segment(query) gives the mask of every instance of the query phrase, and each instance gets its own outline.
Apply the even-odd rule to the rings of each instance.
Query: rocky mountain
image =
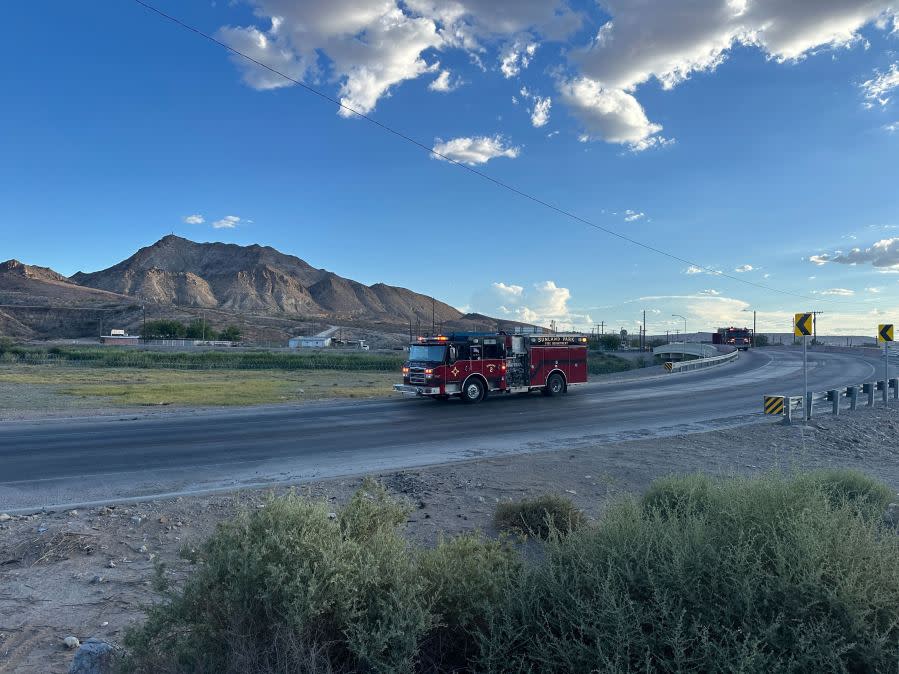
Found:
[[[78,285],[52,269],[24,264],[14,259],[0,263],[0,335],[20,339],[42,338],[52,336],[67,337],[96,336],[105,319],[107,326],[112,320],[126,325],[139,319],[140,309],[133,298],[114,293]]]
[[[433,302],[434,318],[441,323],[463,319],[463,314],[451,306],[410,290],[380,283],[369,286],[322,269],[317,269],[300,259],[266,246],[195,242],[170,234],[110,268],[92,273],[76,273],[70,280],[83,286],[135,297],[143,301],[189,307],[213,308],[238,312],[272,315],[286,314],[323,317],[332,320],[388,321],[403,325],[410,320],[430,323]]]
[[[54,305],[103,306],[119,304],[123,302],[133,302],[132,298],[124,297],[119,294],[82,286],[49,268],[24,264],[14,259],[0,263],[0,305],[23,305],[46,306]]]
[[[26,265],[12,259],[0,265],[0,335],[34,339],[94,337],[113,325],[139,332],[144,321],[163,318],[188,322],[201,316],[218,330],[227,325],[238,325],[247,340],[268,343],[284,342],[288,337],[333,324],[364,330],[364,337],[377,343],[376,335],[392,335],[383,343],[400,344],[407,340],[410,329],[427,331],[433,319],[442,330],[492,330],[501,327],[498,320],[479,314],[464,314],[446,304],[409,289],[378,283],[369,286],[313,266],[298,258],[266,246],[195,242],[171,235],[139,250],[127,259],[107,269],[89,273],[79,272],[68,278],[48,268]],[[507,328],[517,323],[501,322]]]

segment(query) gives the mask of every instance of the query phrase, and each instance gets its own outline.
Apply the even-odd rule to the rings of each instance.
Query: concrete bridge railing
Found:
[[[721,365],[735,360],[739,355],[738,350],[731,353],[709,357],[698,358],[693,360],[674,362],[666,362],[664,365],[667,370],[672,373],[677,372],[689,371]]]

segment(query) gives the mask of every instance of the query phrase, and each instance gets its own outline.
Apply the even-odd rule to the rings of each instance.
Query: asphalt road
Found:
[[[801,350],[767,349],[742,354],[737,362],[703,371],[588,384],[572,388],[567,397],[547,398],[537,395],[493,396],[480,405],[403,399],[218,410],[167,414],[0,423],[0,511],[8,512],[215,490],[240,488],[402,468],[492,455],[570,448],[636,438],[660,437],[761,421],[761,395],[802,392]],[[809,388],[818,391],[882,377],[877,360],[842,354],[810,353]]]

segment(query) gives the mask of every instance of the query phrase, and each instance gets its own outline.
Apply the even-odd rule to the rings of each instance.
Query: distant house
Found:
[[[126,331],[122,329],[111,329],[109,335],[100,335],[100,343],[108,345],[138,345],[140,342],[140,336],[134,335],[128,335]]]
[[[327,348],[331,346],[332,339],[329,337],[317,337],[297,336],[289,339],[288,346],[293,349],[300,348]]]

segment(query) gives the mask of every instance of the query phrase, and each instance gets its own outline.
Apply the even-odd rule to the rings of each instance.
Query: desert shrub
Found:
[[[575,507],[571,500],[557,495],[545,495],[536,498],[513,502],[503,502],[497,505],[494,517],[495,526],[502,531],[512,531],[535,536],[546,539],[552,531],[569,532],[579,527],[584,521],[583,513]]]
[[[479,671],[603,672],[650,671],[761,672],[888,671],[899,658],[899,537],[886,534],[870,503],[881,496],[866,481],[841,474],[718,480],[697,476],[662,480],[642,499],[622,502],[608,509],[597,527],[584,528],[564,537],[549,537],[543,558],[529,567],[518,584],[495,606],[482,639]]]
[[[610,506],[596,526],[571,527],[573,504],[552,496],[506,507],[516,527],[530,517],[546,528],[546,542],[524,561],[512,545],[471,534],[442,540],[432,549],[412,548],[398,532],[409,511],[368,480],[346,506],[331,514],[328,506],[291,495],[273,500],[220,526],[212,537],[188,555],[197,565],[183,587],[149,610],[146,622],[128,632],[126,669],[133,672],[591,672],[830,672],[892,671],[899,660],[899,538],[881,523],[882,508],[891,492],[858,472],[826,471],[793,476],[717,479],[697,475],[659,480],[642,499],[626,499]]]
[[[634,365],[630,360],[609,354],[598,352],[588,352],[588,372],[595,375],[621,372],[633,369]]]
[[[397,528],[409,516],[406,506],[393,500],[380,485],[368,480],[347,505],[330,516],[327,506],[291,495],[269,500],[264,508],[244,513],[222,526],[201,546],[185,553],[197,566],[181,591],[169,593],[164,603],[150,608],[146,622],[127,633],[128,672],[398,672],[419,669],[439,670],[465,663],[476,651],[475,633],[484,627],[481,619],[491,604],[507,591],[517,571],[516,554],[504,544],[472,534],[440,542],[433,550],[411,550]]]
[[[858,471],[842,469],[828,469],[815,471],[798,478],[808,480],[812,487],[818,487],[827,495],[832,504],[838,505],[846,502],[854,504],[868,516],[878,517],[882,513],[893,498],[894,492],[885,485],[869,477]]]
[[[423,579],[435,624],[421,648],[421,668],[427,671],[453,671],[464,668],[469,659],[477,653],[477,636],[485,627],[484,618],[496,602],[507,593],[519,576],[521,566],[520,557],[506,542],[489,540],[477,532],[439,540],[435,548],[419,552],[418,567]]]
[[[764,520],[780,509],[792,507],[817,496],[825,496],[832,505],[851,504],[867,515],[880,515],[891,500],[893,492],[883,484],[857,471],[842,469],[830,469],[798,474],[789,479],[791,489],[783,489],[783,481],[786,477],[757,480],[746,478],[718,479],[699,473],[682,476],[669,476],[656,480],[645,493],[641,501],[646,510],[659,510],[664,515],[674,512],[682,514],[696,512],[717,511],[736,499],[743,499],[751,491],[753,502],[744,515],[752,520]]]
[[[146,624],[128,633],[126,643],[131,652],[127,667],[137,672],[232,672],[400,671],[412,668],[419,641],[432,625],[422,581],[395,524],[406,512],[373,483],[367,483],[332,520],[325,505],[290,496],[269,500],[264,508],[241,514],[234,521],[221,525],[199,550],[197,568],[180,593],[172,594],[165,603],[150,609]]]

